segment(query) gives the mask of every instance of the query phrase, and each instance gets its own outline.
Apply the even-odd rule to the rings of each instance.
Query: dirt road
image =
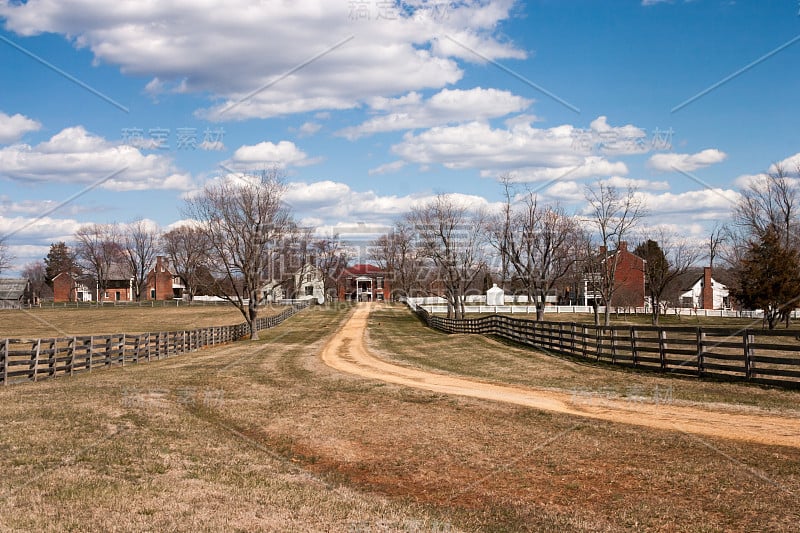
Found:
[[[600,402],[585,402],[570,393],[495,384],[449,375],[434,373],[386,362],[372,355],[366,347],[364,337],[371,305],[362,303],[324,347],[321,353],[323,361],[333,369],[367,378],[435,392],[509,403],[547,411],[602,420],[681,432],[699,436],[720,437],[757,443],[800,448],[800,418],[761,413],[753,414],[691,406],[680,406],[669,404],[646,404],[622,400],[604,399]]]

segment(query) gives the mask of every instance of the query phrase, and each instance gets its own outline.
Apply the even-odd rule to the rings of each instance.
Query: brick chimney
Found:
[[[712,271],[712,267],[704,267],[703,272],[703,276],[701,300],[701,309],[714,309],[712,278],[711,275]]]
[[[601,255],[605,255],[607,250],[606,246],[600,246],[599,248],[599,252]]]
[[[625,241],[620,241],[619,246],[619,250],[622,251],[627,252],[627,242]]]

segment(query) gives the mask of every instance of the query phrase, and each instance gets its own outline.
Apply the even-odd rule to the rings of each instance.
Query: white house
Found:
[[[704,272],[691,286],[685,289],[681,294],[681,306],[684,307],[702,309],[730,309],[730,300],[728,288],[723,284],[713,279],[711,275],[711,267],[704,267]]]
[[[299,299],[314,299],[321,304],[325,301],[324,275],[320,268],[308,263],[294,274],[294,283],[296,295],[295,297]]]

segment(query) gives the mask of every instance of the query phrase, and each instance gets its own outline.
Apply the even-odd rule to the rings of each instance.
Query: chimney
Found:
[[[711,279],[712,267],[704,267],[703,272],[703,276],[701,302],[701,309],[713,309],[714,307],[712,277]]]
[[[156,261],[156,265],[155,272],[162,272],[164,271],[162,265],[163,256],[158,255]]]
[[[605,255],[607,250],[606,246],[600,246],[599,248],[599,252],[601,255]]]
[[[625,241],[620,241],[619,246],[619,250],[622,251],[627,252],[627,242]]]

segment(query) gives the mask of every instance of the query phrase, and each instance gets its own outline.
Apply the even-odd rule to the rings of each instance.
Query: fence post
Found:
[[[77,344],[77,339],[74,335],[68,349],[69,350],[68,363],[69,371],[69,375],[72,376],[74,372],[74,368],[75,352]]]
[[[4,386],[8,385],[8,377],[9,355],[8,356],[9,348],[9,340],[6,338],[3,343],[2,352],[2,381]]]
[[[617,348],[617,340],[616,329],[611,328],[611,360],[612,364],[616,364]]]
[[[106,340],[105,347],[105,356],[104,363],[106,367],[110,367],[112,362],[111,360],[112,346],[112,335],[109,335]]]
[[[638,333],[634,326],[630,326],[630,340],[631,344],[632,358],[633,366],[636,366],[638,364],[637,343],[637,339]]]
[[[125,360],[126,342],[127,342],[126,338],[126,334],[122,333],[121,346],[121,363],[124,368],[125,365]]]
[[[576,326],[574,322],[573,321],[570,325],[570,354],[574,356],[575,350],[575,340]]]
[[[754,341],[754,337],[747,328],[743,334],[743,343],[745,362],[745,374],[747,379],[751,379],[754,374],[754,363],[752,359],[754,352],[752,345]]]
[[[660,367],[662,372],[666,370],[666,332],[663,328],[659,328],[658,333],[659,349]]]
[[[700,326],[698,327],[696,332],[697,344],[697,366],[698,376],[702,376],[704,372],[704,350],[705,334]]]
[[[53,352],[49,361],[48,366],[48,377],[55,377],[56,373],[57,362],[58,356],[58,338],[53,338],[52,348]]]
[[[585,359],[587,356],[587,327],[584,325],[581,326],[582,332],[582,355]]]
[[[38,367],[40,351],[41,343],[41,339],[37,339],[35,349],[32,355],[31,367],[32,369],[32,379],[35,383],[37,381]]]
[[[90,336],[89,354],[88,359],[88,371],[91,372],[93,366],[94,344],[94,336]]]

